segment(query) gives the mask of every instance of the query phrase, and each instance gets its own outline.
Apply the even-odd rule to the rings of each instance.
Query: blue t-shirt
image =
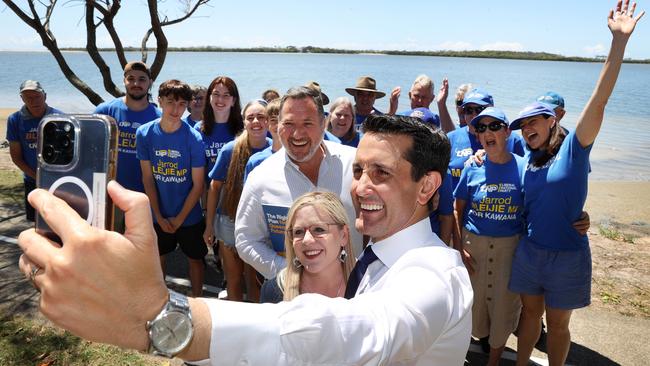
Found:
[[[128,189],[137,191],[144,192],[144,189],[139,161],[136,156],[136,130],[142,125],[158,118],[161,116],[161,112],[155,105],[150,103],[148,107],[142,111],[130,111],[122,98],[118,98],[111,101],[102,103],[96,107],[94,113],[107,115],[112,117],[116,120],[118,127],[118,159],[116,179],[121,185]]]
[[[525,204],[524,215],[527,225],[526,235],[522,240],[538,247],[553,250],[578,250],[586,248],[589,244],[587,235],[581,235],[573,227],[573,223],[580,218],[587,197],[589,162],[589,155],[593,144],[585,148],[581,146],[574,131],[571,131],[564,140],[556,156],[550,160],[543,167],[536,167],[531,164],[535,152],[531,152],[524,176],[524,184]]]
[[[454,192],[454,197],[466,201],[462,225],[469,231],[477,235],[497,237],[503,237],[521,234],[524,227],[522,218],[524,199],[522,189],[522,178],[525,165],[525,159],[511,153],[512,158],[509,162],[502,164],[493,163],[486,158],[480,167],[473,163],[464,168],[459,183]]]
[[[355,134],[353,138],[349,140],[345,140],[341,139],[341,143],[344,145],[350,146],[356,148],[357,148],[361,138],[363,135],[363,133],[356,131],[355,130]]]
[[[206,182],[209,182],[208,173],[213,169],[220,151],[223,147],[225,145],[235,139],[235,135],[231,133],[228,123],[215,123],[210,135],[207,135],[200,130],[203,122],[199,122],[193,127],[200,133],[203,142],[206,159]]]
[[[245,167],[244,178],[243,182],[246,182],[247,177],[253,169],[259,165],[274,153],[271,145],[263,150],[255,153],[251,155]]]
[[[431,226],[433,232],[440,236],[440,224],[439,215],[449,215],[453,214],[454,207],[453,206],[454,199],[453,198],[453,191],[452,187],[451,174],[448,169],[446,176],[445,176],[439,189],[439,200],[438,207],[434,211],[429,214],[429,218]]]
[[[187,115],[186,117],[182,119],[183,121],[187,123],[192,127],[193,127],[200,121],[194,121],[191,117],[191,115]]]
[[[43,117],[33,117],[25,105],[20,110],[12,114],[8,117],[7,124],[6,139],[11,142],[18,142],[21,148],[22,158],[28,166],[35,170],[37,169],[37,134],[38,126],[42,118],[50,114],[61,114],[62,112],[54,108],[47,106]],[[35,182],[32,178],[23,173],[24,180],[30,182]]]
[[[231,141],[222,147],[220,151],[215,164],[212,169],[209,173],[209,178],[218,181],[225,182],[228,170],[232,157],[233,150],[235,146],[235,141]],[[266,144],[261,148],[253,148],[251,151],[251,157],[255,154],[264,150],[270,147],[272,143],[272,139],[266,138]],[[221,213],[220,206],[217,212]],[[241,181],[244,182],[245,180]]]
[[[478,150],[483,148],[476,136],[469,132],[468,126],[453,130],[447,134],[451,145],[451,156],[449,166],[452,176],[452,188],[456,188],[465,164],[469,157],[474,154]],[[512,132],[506,141],[508,151],[523,157],[526,153],[526,146],[525,142],[520,134],[516,132]]]
[[[323,140],[335,142],[340,144],[341,142],[341,140],[336,136],[330,132],[325,130]]]
[[[157,191],[160,211],[163,217],[173,217],[179,214],[189,193],[193,187],[192,168],[205,167],[205,155],[201,135],[187,124],[182,122],[181,127],[171,133],[164,132],[160,126],[160,118],[138,127],[136,134],[137,159],[142,160],[147,160],[151,162],[153,176]],[[187,226],[197,224],[202,218],[202,213],[198,200],[181,226]]]
[[[361,115],[357,113],[355,116],[355,124],[358,130],[360,129],[360,127],[368,116],[369,115]],[[376,115],[383,115],[383,113],[375,108],[373,107],[371,114]]]

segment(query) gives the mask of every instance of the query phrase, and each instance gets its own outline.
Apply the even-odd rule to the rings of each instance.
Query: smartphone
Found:
[[[115,178],[117,150],[117,124],[113,118],[103,115],[58,114],[49,115],[41,120],[38,127],[38,159],[36,179],[37,187],[47,190],[65,201],[84,219],[92,226],[112,231],[114,222],[113,204],[106,190],[107,183]],[[36,213],[36,230],[54,241],[61,242],[57,235],[53,232],[41,216]]]

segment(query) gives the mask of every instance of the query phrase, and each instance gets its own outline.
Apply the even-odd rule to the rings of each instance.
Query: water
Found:
[[[250,53],[168,53],[165,65],[157,80],[176,78],[192,83],[207,85],[217,75],[228,75],[237,82],[243,102],[259,97],[264,89],[273,88],[283,91],[294,85],[301,85],[311,80],[319,82],[324,92],[333,100],[339,96],[348,96],[344,89],[353,86],[360,75],[371,75],[377,80],[378,88],[388,94],[394,86],[402,86],[399,111],[408,109],[408,89],[417,75],[425,73],[434,79],[437,90],[443,77],[448,77],[450,84],[448,107],[454,119],[453,93],[460,84],[468,82],[484,87],[492,93],[496,106],[505,110],[510,119],[514,119],[518,111],[538,95],[548,90],[557,91],[565,97],[567,113],[562,122],[566,127],[573,128],[580,112],[590,96],[603,64],[536,61],[408,56]],[[650,153],[650,105],[647,88],[650,83],[650,65],[625,64],[607,108],[604,123],[591,155],[592,168],[591,179],[606,180],[650,180],[650,163],[646,160]],[[89,112],[94,106],[64,78],[50,53],[28,52],[0,52],[0,107],[17,108],[21,103],[18,93],[18,85],[25,79],[36,79],[41,81],[48,94],[48,103],[68,112]],[[85,52],[65,52],[66,58],[79,77],[85,81],[107,100],[113,98],[103,91],[101,77]],[[116,57],[111,53],[104,53],[111,70],[115,81],[120,86],[122,75]],[[377,100],[376,105],[380,110],[387,110],[389,100],[387,96]],[[127,59],[138,59],[140,54],[132,53]]]

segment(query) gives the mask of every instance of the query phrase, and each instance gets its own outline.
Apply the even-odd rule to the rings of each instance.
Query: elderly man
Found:
[[[12,114],[8,117],[6,138],[9,142],[10,151],[10,155],[13,162],[23,173],[24,179],[25,207],[26,219],[33,222],[35,218],[35,213],[34,208],[27,202],[27,195],[36,187],[37,149],[37,128],[42,118],[48,114],[63,113],[47,105],[46,100],[46,94],[39,81],[27,80],[20,85],[20,96],[24,104],[19,111]]]
[[[436,115],[430,111],[430,104],[435,100],[438,107],[440,123],[437,124],[446,132],[452,131],[456,128],[447,109],[446,102],[449,88],[447,78],[443,79],[437,99],[434,93],[434,84],[431,78],[424,74],[420,74],[414,81],[409,91],[408,95],[410,102],[410,106],[411,110],[399,113],[400,115],[404,115],[421,118],[421,116]],[[397,95],[392,97],[396,110],[398,105],[399,91]],[[401,87],[397,90],[401,91]]]
[[[229,302],[212,299],[189,299],[166,288],[154,253],[155,246],[147,200],[143,195],[122,189],[113,182],[107,188],[117,205],[125,209],[128,229],[126,237],[90,227],[61,200],[40,189],[31,195],[29,200],[41,209],[41,214],[66,243],[62,248],[56,248],[32,229],[21,234],[19,242],[25,252],[20,261],[21,270],[42,290],[41,310],[56,323],[88,339],[190,360],[201,360],[200,364],[296,365],[303,364],[354,365],[463,365],[470,340],[472,293],[469,277],[457,251],[447,247],[431,231],[427,218],[431,199],[440,184],[449,159],[449,142],[440,130],[435,131],[410,117],[374,116],[364,122],[364,132],[354,162],[354,175],[350,192],[359,212],[354,226],[372,239],[354,270],[345,293],[353,299],[328,298],[315,294],[302,294],[292,301],[275,304],[256,304]],[[296,108],[308,107],[313,101],[293,98],[284,101],[283,120],[293,121]],[[299,159],[312,150],[309,145],[300,144]],[[106,283],[111,283],[110,291],[98,291]],[[286,106],[288,100],[299,103],[293,106]]]
[[[244,186],[237,212],[235,233],[237,250],[241,258],[268,279],[274,278],[279,271],[287,265],[284,256],[284,222],[290,206],[295,199],[306,192],[317,190],[328,190],[340,196],[347,211],[350,225],[354,223],[355,211],[347,191],[352,180],[352,161],[354,157],[355,149],[347,146],[323,140],[325,126],[320,91],[309,87],[291,88],[281,99],[278,129],[278,134],[284,149],[270,156],[250,173]],[[357,233],[353,233],[352,241],[355,254],[359,254],[362,247],[362,237]]]

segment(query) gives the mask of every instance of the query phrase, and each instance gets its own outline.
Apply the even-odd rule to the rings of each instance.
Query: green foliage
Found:
[[[210,46],[202,46],[200,47],[169,47],[168,51],[175,52],[267,52],[290,53],[314,53],[337,54],[368,54],[391,55],[418,56],[483,58],[532,60],[555,61],[586,62],[604,62],[605,58],[601,56],[592,58],[570,56],[570,57],[544,52],[536,52],[502,51],[492,50],[480,51],[476,50],[462,51],[443,50],[439,51],[419,51],[397,50],[351,50],[311,46],[299,47],[293,46],[281,47],[277,46],[273,47],[234,48]],[[628,59],[624,59],[624,63],[639,63],[646,64],[650,63],[650,59],[640,60]],[[127,47],[124,51],[133,52],[140,52],[139,48],[131,47]],[[64,48],[61,50],[76,51],[85,51],[85,48]],[[107,48],[103,48],[99,51],[112,51],[115,49]]]

